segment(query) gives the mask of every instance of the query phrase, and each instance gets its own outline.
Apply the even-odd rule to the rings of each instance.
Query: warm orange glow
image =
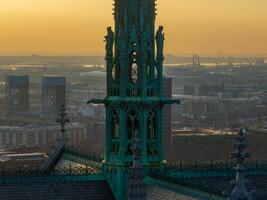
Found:
[[[62,54],[85,53],[102,54],[104,48],[103,41],[103,37],[107,26],[113,24],[112,9],[112,0],[0,0],[0,52],[6,52],[53,53]],[[158,17],[157,22],[165,26],[166,38],[166,50],[168,53],[181,54],[189,54],[193,53],[208,54],[216,54],[220,51],[224,54],[267,54],[267,0],[261,0],[158,0]]]

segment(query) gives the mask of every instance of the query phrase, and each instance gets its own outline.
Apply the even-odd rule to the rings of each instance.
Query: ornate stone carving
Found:
[[[162,56],[163,54],[164,44],[165,36],[163,32],[163,26],[159,26],[158,30],[155,37],[157,46],[157,56]]]
[[[111,27],[108,27],[107,30],[107,35],[105,37],[106,47],[105,45],[106,55],[109,56],[113,56],[113,48],[114,44],[115,36],[114,32],[113,32]]]

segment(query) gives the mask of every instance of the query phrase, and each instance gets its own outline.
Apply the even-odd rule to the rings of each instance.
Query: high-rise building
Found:
[[[42,100],[41,98],[42,106],[42,113],[47,114],[57,114],[60,109],[62,105],[62,104],[66,105],[66,81],[65,77],[42,77]]]
[[[6,76],[6,83],[5,81],[6,89],[6,111],[9,112],[27,112],[29,108],[29,77],[27,76]]]

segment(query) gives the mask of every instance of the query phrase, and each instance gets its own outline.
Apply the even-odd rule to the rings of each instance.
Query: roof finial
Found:
[[[64,104],[63,103],[60,111],[58,115],[59,115],[57,121],[56,119],[57,124],[58,122],[60,126],[61,127],[60,132],[61,133],[60,140],[64,142],[65,142],[65,131],[66,131],[65,127],[66,123],[70,122],[70,121],[67,117],[66,109]]]
[[[64,105],[63,103],[61,109],[59,113],[59,118],[55,121],[58,122],[60,124],[61,130],[60,128],[61,136],[49,154],[48,159],[41,165],[40,170],[44,172],[49,174],[54,167],[58,161],[60,157],[64,151],[65,147],[65,130],[66,132],[65,126],[67,122],[71,122],[70,121],[66,116],[67,116],[66,110]]]
[[[236,152],[231,153],[231,157],[232,159],[236,159],[237,165],[235,168],[235,169],[237,173],[236,178],[234,182],[235,183],[235,187],[228,200],[253,200],[252,195],[252,193],[247,191],[246,186],[244,172],[245,172],[245,168],[244,163],[245,159],[250,157],[250,154],[244,151],[246,148],[244,133],[243,129],[241,128],[239,131],[239,133],[236,139],[236,142],[234,146],[236,150],[234,151]]]
[[[144,176],[143,176],[142,172],[142,168],[140,163],[141,153],[141,142],[140,140],[138,131],[136,131],[135,134],[135,142],[133,150],[133,159],[132,173],[130,177],[129,184],[129,193],[128,200],[145,200],[146,198],[145,189],[143,181]]]

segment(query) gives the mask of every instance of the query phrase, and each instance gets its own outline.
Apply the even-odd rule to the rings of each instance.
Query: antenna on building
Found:
[[[234,144],[235,150],[236,148],[235,152],[231,153],[231,157],[232,159],[236,159],[237,165],[235,168],[235,169],[237,173],[235,181],[234,180],[235,187],[233,191],[229,197],[228,200],[253,200],[252,195],[252,193],[247,191],[246,186],[246,182],[244,174],[246,167],[245,169],[244,163],[245,159],[249,158],[250,156],[250,154],[249,153],[244,151],[246,148],[244,133],[243,129],[241,129],[240,128],[239,133],[236,139],[236,143]]]

